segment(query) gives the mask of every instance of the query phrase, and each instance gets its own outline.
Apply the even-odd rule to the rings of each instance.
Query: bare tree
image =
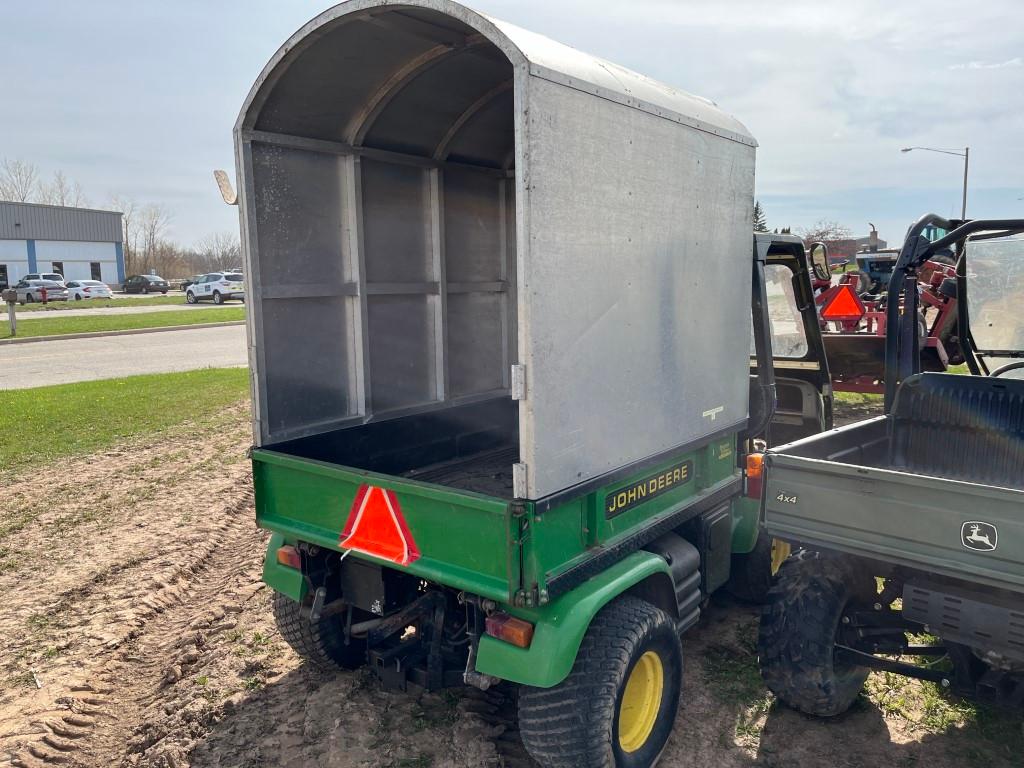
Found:
[[[113,195],[106,207],[110,210],[119,211],[122,215],[123,245],[126,275],[134,274],[139,271],[136,267],[136,256],[138,249],[138,206],[134,200],[118,195]]]
[[[46,204],[63,206],[78,207],[87,206],[88,202],[80,185],[77,181],[70,181],[63,171],[58,170],[54,174],[52,182],[46,183],[39,183],[38,201]]]
[[[822,242],[829,244],[852,239],[852,234],[850,229],[834,221],[822,219],[809,228],[798,228],[796,233],[804,239],[805,245],[809,245],[815,242]]]
[[[197,266],[206,271],[214,271],[230,269],[239,267],[241,262],[241,252],[239,240],[237,234],[221,232],[207,236],[196,246]]]
[[[32,164],[19,159],[11,160],[5,158],[0,165],[0,199],[17,202],[33,202],[37,194],[39,185],[37,168]]]
[[[189,268],[190,255],[176,244],[168,240],[162,240],[155,244],[152,254],[150,267],[163,277],[182,277],[188,272]]]
[[[856,243],[850,229],[834,221],[822,219],[809,228],[798,228],[797,233],[804,241],[805,247],[809,247],[816,242],[823,242],[828,248],[830,261],[848,261],[854,258],[857,248]]]
[[[148,204],[139,211],[138,217],[139,241],[140,248],[135,255],[139,271],[147,271],[154,268],[158,246],[162,243],[170,221],[170,216],[164,207],[158,204]]]

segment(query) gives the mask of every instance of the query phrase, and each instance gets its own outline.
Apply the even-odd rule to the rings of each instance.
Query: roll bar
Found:
[[[919,338],[917,320],[919,301],[917,286],[917,270],[941,249],[956,246],[958,294],[957,333],[965,358],[974,376],[982,373],[976,355],[976,348],[970,330],[966,282],[965,246],[967,238],[990,239],[1024,233],[1024,219],[948,220],[935,214],[925,214],[909,228],[889,281],[886,314],[885,409],[889,413],[893,404],[897,387],[902,380],[920,370]],[[946,236],[930,242],[922,234],[930,225],[948,230]]]

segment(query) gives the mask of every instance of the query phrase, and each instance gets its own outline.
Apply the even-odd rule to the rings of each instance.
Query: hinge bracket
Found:
[[[523,499],[527,497],[527,465],[523,463],[515,463],[512,468],[513,472],[513,496],[519,499]]]
[[[511,364],[511,375],[510,380],[511,396],[514,401],[524,400],[526,397],[526,379],[525,366],[522,364]]]

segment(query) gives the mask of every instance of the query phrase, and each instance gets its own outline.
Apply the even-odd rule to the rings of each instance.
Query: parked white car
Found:
[[[59,273],[32,273],[25,276],[23,280],[27,281],[38,280],[44,280],[56,282],[61,284],[65,284],[65,280],[63,275]]]
[[[112,298],[112,291],[105,283],[95,280],[78,280],[71,281],[66,284],[69,299],[78,300],[100,298]]]
[[[64,284],[55,281],[39,279],[32,279],[24,278],[15,287],[17,298],[20,304],[31,303],[44,300],[44,290],[46,301],[68,300],[68,291]]]
[[[243,274],[236,272],[217,272],[202,275],[197,281],[186,288],[186,301],[190,304],[195,304],[202,300],[209,299],[216,304],[222,304],[225,300],[236,299],[244,302],[244,287]]]

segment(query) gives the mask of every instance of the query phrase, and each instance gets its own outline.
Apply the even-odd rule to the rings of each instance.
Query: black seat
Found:
[[[899,386],[890,420],[890,466],[895,469],[933,476],[1024,490],[1024,380],[934,373],[924,373],[909,377]]]

